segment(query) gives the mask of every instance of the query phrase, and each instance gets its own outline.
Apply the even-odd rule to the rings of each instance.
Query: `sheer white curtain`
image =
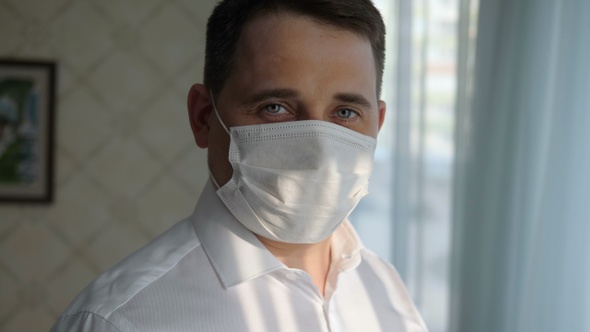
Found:
[[[451,223],[450,218],[453,155],[455,87],[456,83],[458,0],[374,0],[384,17],[387,28],[387,56],[382,97],[387,103],[386,121],[379,135],[375,167],[370,187],[371,194],[361,202],[351,217],[366,245],[394,263],[408,287],[431,332],[444,332],[447,326],[449,285],[448,274]]]
[[[454,211],[452,313],[451,331],[467,332],[590,331],[590,0],[480,0],[477,46],[472,102],[468,108],[459,107],[457,144],[459,148],[455,173],[455,204]],[[462,99],[469,95],[470,84],[463,78],[459,95]]]

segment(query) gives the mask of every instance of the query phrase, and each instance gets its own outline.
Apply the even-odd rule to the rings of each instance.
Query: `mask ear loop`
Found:
[[[210,95],[211,101],[213,108],[214,112],[216,115],[220,123],[224,129],[228,134],[229,136],[230,132],[222,120],[216,106],[215,101],[215,100],[211,91],[210,90]]]

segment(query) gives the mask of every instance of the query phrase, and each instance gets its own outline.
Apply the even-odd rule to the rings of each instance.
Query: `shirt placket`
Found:
[[[330,326],[329,312],[326,311],[329,307],[318,289],[312,281],[310,276],[303,270],[288,268],[282,271],[283,276],[294,286],[304,293],[310,300],[313,304],[314,308],[316,308],[318,318],[323,316],[323,321],[321,325],[322,331],[328,332],[333,331]]]

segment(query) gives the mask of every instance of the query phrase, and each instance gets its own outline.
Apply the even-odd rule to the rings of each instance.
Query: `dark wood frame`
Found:
[[[33,161],[28,163],[34,166],[33,179],[30,183],[21,182],[11,183],[0,181],[0,203],[11,202],[34,203],[49,203],[53,201],[54,169],[54,149],[55,117],[56,85],[56,62],[46,61],[23,60],[11,59],[0,59],[0,89],[2,88],[1,83],[6,81],[9,77],[14,80],[18,79],[27,80],[35,84],[30,89],[27,101],[35,100],[34,113],[38,125],[34,127],[36,132],[35,140],[36,144],[28,145],[35,147]],[[16,115],[21,117],[16,121],[22,121],[26,110],[21,99]],[[11,127],[11,132],[18,126],[22,126],[20,122]],[[10,83],[6,83],[7,89],[10,93]],[[40,98],[32,98],[33,93]],[[8,122],[4,121],[5,129]],[[3,92],[0,90],[0,99]]]

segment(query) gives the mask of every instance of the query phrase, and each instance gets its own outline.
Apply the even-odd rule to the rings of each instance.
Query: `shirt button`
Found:
[[[294,272],[287,272],[286,277],[290,280],[296,280],[297,278],[297,274]]]

